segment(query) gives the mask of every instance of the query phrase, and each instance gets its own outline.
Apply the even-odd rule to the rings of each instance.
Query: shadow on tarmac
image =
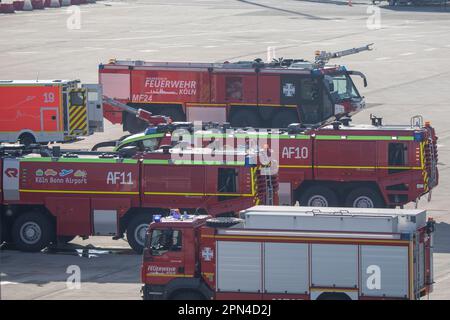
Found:
[[[422,6],[416,5],[402,5],[390,6],[387,4],[379,5],[380,8],[387,10],[399,12],[410,12],[433,13],[450,13],[450,2],[446,2],[448,3],[439,4],[421,5]]]

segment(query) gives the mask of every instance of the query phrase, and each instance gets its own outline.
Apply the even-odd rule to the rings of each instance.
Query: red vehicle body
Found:
[[[148,230],[141,272],[143,298],[147,300],[173,299],[178,300],[271,300],[278,299],[301,300],[317,300],[419,299],[433,291],[433,239],[434,223],[432,219],[426,220],[426,212],[421,210],[387,209],[367,209],[315,208],[276,206],[257,206],[241,212],[241,221],[225,221],[221,219],[210,219],[206,216],[179,218],[168,217],[152,223]]]
[[[103,131],[103,122],[101,94],[97,85],[79,85],[79,80],[0,80],[0,109],[2,116],[0,120],[0,142],[14,142],[19,141],[24,144],[53,142],[51,141],[63,142],[74,139],[78,136],[86,136],[98,131]]]
[[[409,125],[383,125],[374,117],[372,125],[330,125],[315,129],[293,128],[277,132],[265,131],[229,130],[222,127],[218,129],[202,130],[189,129],[193,135],[175,131],[172,136],[162,133],[132,135],[120,141],[117,149],[136,144],[148,139],[153,140],[155,145],[164,144],[176,143],[181,137],[194,146],[206,146],[222,148],[227,145],[232,149],[261,148],[266,144],[271,148],[273,160],[278,161],[279,173],[279,202],[284,205],[294,205],[297,201],[303,206],[394,207],[414,201],[428,193],[438,184],[437,153],[437,138],[433,129],[429,124]]]
[[[142,108],[155,114],[168,115],[175,121],[201,121],[230,122],[232,127],[282,128],[291,123],[321,123],[335,116],[352,115],[365,106],[364,100],[360,95],[351,78],[353,74],[364,77],[360,72],[347,71],[343,66],[318,66],[302,60],[290,60],[262,64],[259,60],[230,63],[189,63],[122,61],[115,60],[99,66],[99,82],[102,86],[105,95],[135,108]],[[122,123],[125,131],[136,133],[145,129],[145,123],[115,107],[105,104],[104,109],[105,118],[114,123]]]
[[[133,156],[118,154],[106,154],[91,152],[69,152],[62,155],[53,155],[49,150],[13,156],[13,152],[5,152],[0,164],[2,172],[0,183],[2,187],[1,198],[2,203],[1,208],[2,222],[10,232],[10,237],[19,249],[31,251],[43,249],[48,243],[80,236],[85,237],[92,235],[112,235],[115,239],[122,238],[126,232],[128,241],[133,249],[139,252],[142,248],[145,231],[154,214],[165,215],[172,207],[190,213],[207,213],[213,215],[230,215],[261,201],[265,203],[266,196],[265,189],[267,177],[261,175],[259,169],[254,165],[248,164],[248,155],[233,153],[224,161],[203,161],[201,157],[181,160],[171,160],[173,154],[161,150],[150,153],[138,153]],[[184,151],[184,155],[194,156],[199,154],[198,150]],[[273,179],[272,189],[276,194],[276,180]]]

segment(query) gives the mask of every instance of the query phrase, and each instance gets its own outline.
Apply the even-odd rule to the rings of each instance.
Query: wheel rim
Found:
[[[360,208],[373,208],[375,207],[373,201],[370,197],[366,196],[360,196],[355,199],[353,203],[353,207]]]
[[[37,223],[33,222],[28,222],[24,224],[23,224],[21,228],[20,229],[20,237],[23,242],[30,245],[36,244],[40,240],[42,235],[42,231],[40,227]]]
[[[324,196],[320,195],[315,195],[311,197],[310,198],[308,201],[308,206],[319,207],[328,207],[328,201]]]
[[[134,238],[139,245],[144,246],[145,238],[146,233],[148,228],[148,224],[140,224],[135,230],[134,234]]]

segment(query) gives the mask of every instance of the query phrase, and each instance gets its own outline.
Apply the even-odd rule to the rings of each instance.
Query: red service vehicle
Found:
[[[1,206],[1,218],[7,241],[12,241],[18,249],[26,251],[38,251],[50,243],[69,241],[76,236],[110,235],[117,239],[122,238],[126,232],[128,242],[135,251],[140,252],[144,243],[145,232],[154,214],[165,215],[171,209],[179,209],[182,213],[220,215],[231,215],[259,203],[276,203],[277,181],[275,176],[261,175],[261,167],[251,163],[254,156],[248,153],[230,152],[226,154],[215,153],[216,159],[209,160],[203,157],[204,149],[181,150],[165,148],[151,152],[141,152],[131,146],[115,153],[72,151],[62,152],[58,147],[27,150],[4,147],[0,164]],[[174,158],[182,153],[183,159]]]
[[[152,223],[148,230],[141,271],[143,298],[151,300],[167,299],[182,300],[200,299],[235,300],[272,300],[276,299],[315,300],[419,299],[432,291],[433,277],[433,241],[434,221],[426,218],[426,211],[396,209],[320,208],[273,206],[257,206],[244,211],[241,215],[242,219],[226,220],[222,218],[208,219],[208,217],[162,218]]]
[[[0,142],[14,142],[19,141],[23,144],[28,145],[34,143],[63,142],[72,140],[79,136],[86,136],[98,131],[103,131],[103,114],[100,87],[96,85],[80,85],[79,80],[0,80],[0,109],[2,116],[0,120]]]
[[[363,108],[365,104],[351,78],[352,75],[361,76],[367,86],[366,77],[360,72],[347,70],[344,66],[326,65],[329,60],[370,49],[370,45],[333,53],[317,52],[315,62],[309,62],[302,59],[278,59],[266,64],[260,60],[218,63],[184,63],[129,61],[112,60],[108,63],[99,65],[99,82],[103,88],[104,95],[127,104],[132,107],[144,109],[154,114],[170,116],[174,121],[201,121],[230,122],[232,127],[249,127],[282,128],[291,123],[298,122],[309,124],[321,123],[336,116],[351,115]],[[125,131],[136,133],[145,129],[146,123],[114,106],[104,104],[104,116],[113,123],[122,123]]]
[[[129,136],[117,142],[116,151],[131,145],[143,145],[157,147],[161,144],[177,143],[180,136],[193,145],[223,148],[228,145],[231,149],[260,148],[267,144],[272,151],[272,160],[278,161],[279,175],[279,204],[292,205],[298,201],[302,206],[360,207],[377,208],[402,206],[432,192],[438,184],[438,169],[437,138],[434,130],[429,123],[423,123],[422,117],[418,116],[411,119],[411,125],[383,125],[381,118],[372,117],[372,125],[355,125],[336,123],[315,129],[292,125],[286,130],[276,131],[252,131],[241,129],[232,130],[220,125],[209,129],[195,129],[193,124],[186,123],[158,126],[153,131]],[[171,138],[164,130],[184,127],[194,135],[186,135],[185,130],[179,136],[175,130]]]

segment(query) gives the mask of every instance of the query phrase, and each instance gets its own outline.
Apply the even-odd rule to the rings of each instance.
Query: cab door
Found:
[[[186,277],[185,260],[184,243],[183,230],[180,228],[156,228],[151,231],[150,237],[147,241],[147,247],[152,258],[146,265],[145,276],[155,284],[163,283],[172,278],[182,278]]]
[[[87,95],[88,124],[89,130],[89,134],[96,132],[103,132],[104,127],[103,126],[103,113],[102,90],[102,86],[98,84],[83,84],[82,87],[86,89]]]

